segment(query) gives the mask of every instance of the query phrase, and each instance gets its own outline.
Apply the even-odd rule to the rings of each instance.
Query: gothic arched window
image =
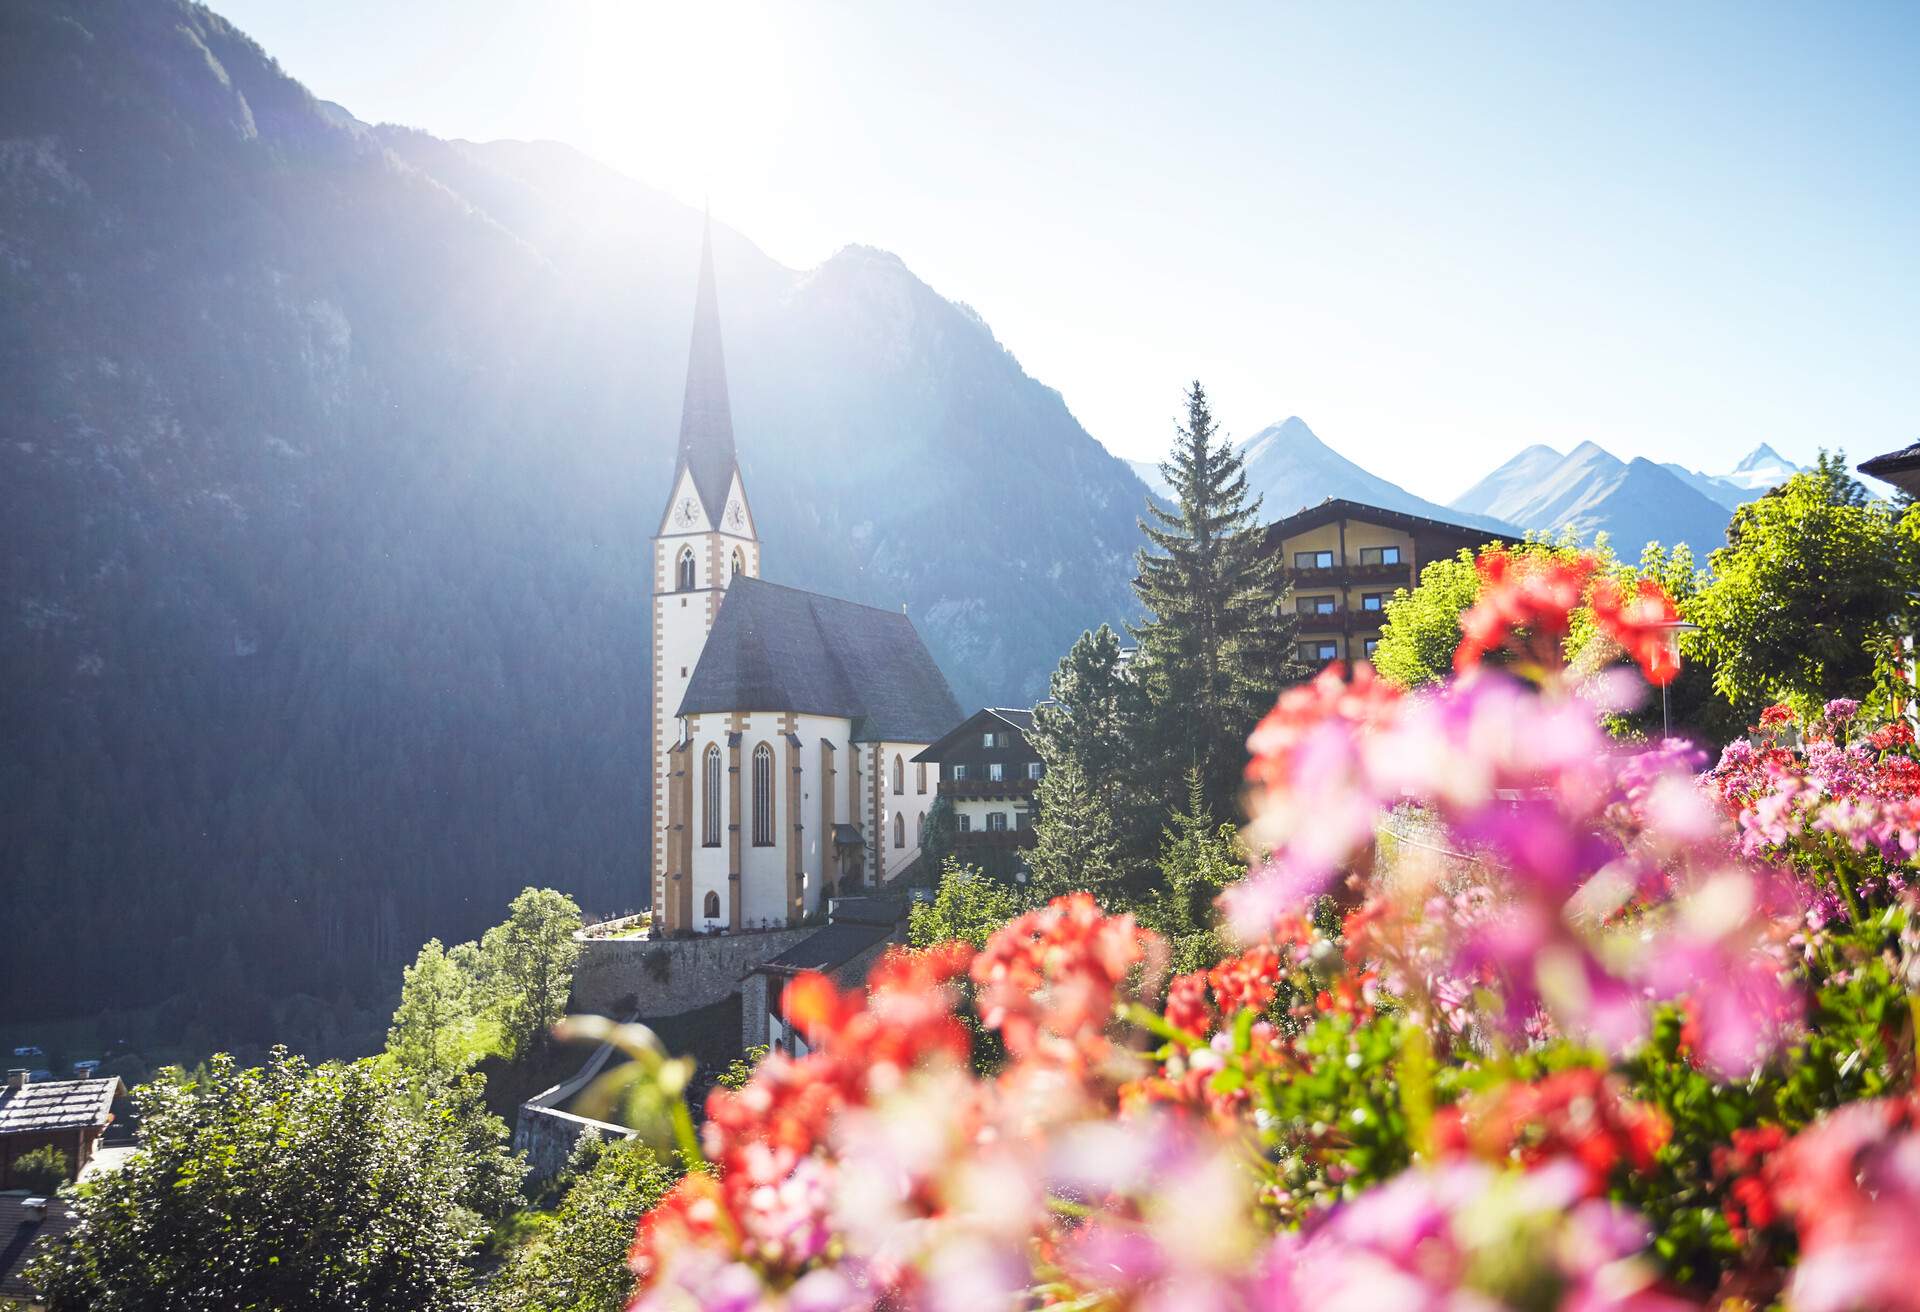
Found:
[[[917,762],[916,792],[923,795],[927,792],[927,767],[925,762]]]
[[[892,791],[896,796],[904,793],[904,770],[902,757],[897,753],[893,760],[892,783]]]
[[[703,905],[703,915],[709,919],[718,919],[720,915],[720,904],[717,892],[710,891],[705,894]]]
[[[905,848],[905,836],[904,813],[896,811],[894,815],[894,848],[899,849]]]
[[[703,760],[702,814],[702,841],[704,846],[719,847],[721,843],[721,788],[722,772],[720,748],[717,743],[708,745]]]
[[[923,812],[916,819],[916,846],[921,848],[925,846],[926,816]]]
[[[685,547],[679,557],[677,567],[676,587],[680,591],[689,591],[694,589],[696,581],[696,568],[695,555],[691,547]]]
[[[742,551],[736,547],[732,553],[729,581],[742,575],[745,571],[745,563]]]
[[[772,846],[774,842],[774,807],[773,754],[769,745],[762,743],[755,748],[752,760],[753,842],[755,846]]]

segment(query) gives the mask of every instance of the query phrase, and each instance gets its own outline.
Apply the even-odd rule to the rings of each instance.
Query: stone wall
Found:
[[[737,991],[747,973],[818,931],[819,926],[678,939],[581,939],[582,951],[573,976],[572,1011],[620,1017],[635,1015],[652,1018],[674,1015],[714,1003]]]
[[[748,976],[742,986],[742,1052],[770,1044],[770,1004],[779,1002],[777,990],[784,989],[786,980],[757,972]],[[841,990],[863,989],[870,971],[888,949],[905,941],[903,925],[893,936],[879,941],[856,957],[833,970],[829,976]]]
[[[581,1136],[589,1130],[595,1130],[606,1140],[634,1138],[635,1132],[625,1127],[591,1119],[528,1102],[519,1107],[511,1147],[527,1155],[530,1182],[542,1183],[559,1173],[565,1166]]]

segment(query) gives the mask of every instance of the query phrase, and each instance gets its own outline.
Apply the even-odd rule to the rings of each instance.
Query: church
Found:
[[[703,242],[676,468],[653,552],[652,900],[655,935],[738,931],[796,925],[834,894],[880,887],[914,863],[938,783],[913,758],[963,718],[952,692],[907,615],[766,582],[755,520],[736,454],[720,332],[710,224]]]

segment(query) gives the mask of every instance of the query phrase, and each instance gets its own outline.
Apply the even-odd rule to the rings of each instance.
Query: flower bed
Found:
[[[1598,725],[1619,698],[1619,671],[1565,670],[1555,640],[1579,603],[1650,680],[1672,678],[1665,597],[1595,592],[1591,569],[1505,560],[1489,565],[1452,686],[1405,697],[1361,672],[1290,690],[1252,736],[1250,849],[1264,855],[1221,905],[1240,947],[1213,970],[1169,976],[1163,942],[1078,894],[1020,916],[977,952],[960,945],[888,956],[859,995],[812,975],[792,981],[784,1005],[813,1051],[768,1056],[741,1090],[715,1090],[690,1157],[705,1158],[642,1223],[633,1251],[638,1308],[1635,1309],[1788,1305],[1803,1312],[1920,1308],[1920,1103],[1914,1091],[1919,948],[1908,887],[1916,829],[1911,736],[1892,731],[1846,746],[1851,711],[1832,706],[1803,753],[1777,745],[1732,750],[1712,772],[1683,745],[1619,746]],[[1397,845],[1388,879],[1374,837],[1382,814],[1415,807],[1437,842]],[[966,1011],[1005,1046],[997,1070],[976,1071]]]

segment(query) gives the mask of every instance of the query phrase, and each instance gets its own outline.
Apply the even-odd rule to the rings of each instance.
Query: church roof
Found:
[[[961,711],[945,679],[907,616],[741,575],[730,583],[677,714],[743,711],[788,711],[851,719],[855,741],[932,742],[961,719]]]
[[[712,252],[712,232],[709,218],[704,233],[680,434],[679,467],[689,471],[711,523],[718,525],[737,463],[718,311]]]

